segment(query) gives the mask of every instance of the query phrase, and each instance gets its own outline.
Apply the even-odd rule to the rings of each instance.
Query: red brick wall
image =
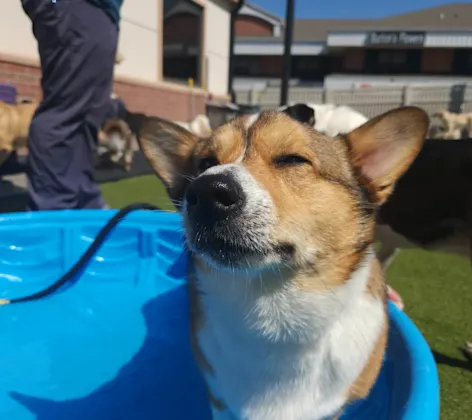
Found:
[[[270,24],[256,17],[240,15],[237,19],[235,23],[235,32],[236,36],[272,36],[273,32],[273,26]]]
[[[4,61],[0,61],[0,83],[4,84],[6,83],[11,84],[17,87],[19,96],[30,98],[34,100],[40,100],[42,96],[40,86],[41,70],[36,66],[31,66]]]
[[[157,87],[142,85],[138,85],[131,83],[118,80],[115,82],[114,91],[127,105],[130,111],[141,112],[145,113],[149,115],[154,115],[173,120],[186,121],[190,120],[199,114],[205,113],[206,99],[206,95],[198,91],[192,96],[189,91],[183,90],[181,91],[174,88],[169,88],[162,86]]]
[[[196,89],[193,95],[183,88],[147,83],[138,83],[119,79],[115,81],[114,92],[121,97],[131,111],[141,112],[173,120],[188,121],[198,114],[205,112],[206,94]],[[39,68],[35,65],[19,64],[0,59],[0,84],[9,83],[17,87],[19,96],[25,97],[39,101],[41,97],[40,81],[41,73]]]

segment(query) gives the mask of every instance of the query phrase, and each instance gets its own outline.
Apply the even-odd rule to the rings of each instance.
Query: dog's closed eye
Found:
[[[311,165],[311,161],[304,157],[300,155],[294,154],[289,154],[287,155],[283,155],[276,157],[273,161],[274,164],[278,167],[297,166],[306,164]]]
[[[212,156],[206,156],[208,157],[204,157],[199,161],[198,166],[198,170],[199,174],[203,173],[204,172],[211,167],[219,165],[219,162],[216,157]]]

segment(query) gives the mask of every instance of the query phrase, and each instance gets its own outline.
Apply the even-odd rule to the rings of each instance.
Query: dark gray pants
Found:
[[[22,0],[23,8],[32,21],[34,34],[37,39],[42,71],[43,100],[39,106],[31,124],[29,137],[28,176],[29,206],[31,210],[102,208],[104,204],[100,191],[93,181],[94,151],[99,127],[110,113],[114,65],[119,29],[103,11],[84,0],[34,0]]]

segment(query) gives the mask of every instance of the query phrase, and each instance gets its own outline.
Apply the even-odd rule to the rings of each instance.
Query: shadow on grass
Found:
[[[456,368],[472,371],[472,361],[460,359],[448,356],[433,350],[432,352],[434,356],[436,363],[440,365],[445,365]],[[458,349],[461,351],[462,353],[462,349]]]

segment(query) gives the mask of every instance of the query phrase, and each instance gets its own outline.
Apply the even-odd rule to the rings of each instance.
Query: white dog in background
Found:
[[[282,111],[287,113],[297,119],[307,121],[307,110],[313,110],[313,114],[310,119],[310,122],[313,121],[313,127],[318,131],[332,137],[342,134],[348,133],[364,124],[368,121],[367,117],[350,107],[345,105],[326,104],[300,103],[292,103],[287,106],[280,107],[277,111]]]
[[[339,106],[332,104],[307,104],[315,110],[315,129],[331,137],[341,134],[348,133],[364,124],[368,121],[367,117],[350,107],[343,105]]]
[[[369,120],[367,117],[350,107],[343,105],[339,106],[332,104],[295,103],[285,106],[279,108],[278,111],[282,111],[303,122],[306,122],[313,126],[316,130],[329,136],[334,137],[340,134],[348,133],[359,127]],[[208,137],[212,131],[209,118],[203,114],[199,114],[192,121],[186,122],[176,121],[175,123],[200,137]],[[260,114],[256,114],[251,117],[257,119]]]
[[[199,114],[192,121],[188,122],[175,121],[175,123],[182,127],[201,138],[210,136],[212,131],[210,121],[207,115]]]

